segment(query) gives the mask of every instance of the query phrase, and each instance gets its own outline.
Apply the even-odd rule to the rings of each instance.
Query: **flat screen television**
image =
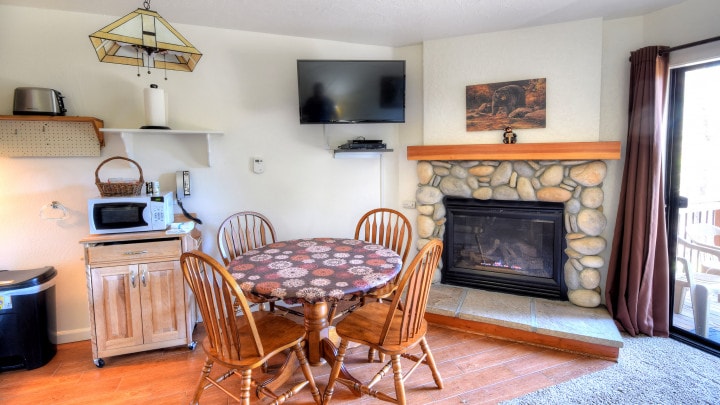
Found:
[[[401,60],[297,60],[300,124],[381,123],[405,123],[405,61]]]

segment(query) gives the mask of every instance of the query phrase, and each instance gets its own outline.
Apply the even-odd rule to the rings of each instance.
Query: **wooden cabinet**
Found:
[[[94,361],[99,368],[104,365],[103,357],[182,345],[194,348],[192,333],[196,322],[194,298],[184,282],[179,257],[183,251],[199,248],[200,242],[198,234],[167,235],[163,232],[144,232],[140,233],[109,235],[93,235],[80,241],[85,245],[86,270],[90,313],[91,343]]]
[[[183,344],[186,339],[183,280],[178,260],[167,262],[147,263],[105,267],[90,267],[98,351],[106,352],[131,346],[161,344],[167,341],[179,340],[175,345]]]

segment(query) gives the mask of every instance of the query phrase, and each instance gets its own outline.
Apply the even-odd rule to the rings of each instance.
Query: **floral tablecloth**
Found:
[[[259,296],[282,299],[289,303],[339,300],[351,294],[366,293],[384,285],[398,273],[402,266],[402,261],[396,252],[383,246],[353,239],[331,238],[313,238],[276,242],[248,252],[238,257],[229,264],[228,270],[237,281],[243,291]]]

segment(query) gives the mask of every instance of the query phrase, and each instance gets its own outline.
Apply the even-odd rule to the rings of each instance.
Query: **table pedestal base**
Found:
[[[331,340],[330,326],[328,322],[328,303],[323,301],[315,303],[303,303],[304,315],[304,325],[307,332],[306,345],[308,362],[312,366],[318,366],[327,363],[332,367],[336,358],[337,350],[336,343]],[[341,374],[343,378],[360,383],[347,370],[343,364],[341,370]],[[353,390],[353,392],[357,397],[361,396],[361,392]]]
[[[328,306],[327,302],[318,302],[313,304],[309,303],[303,303],[304,319],[304,326],[307,332],[306,344],[308,361],[311,366],[317,366],[325,363],[320,349],[322,340],[328,337],[328,332],[329,324],[327,319],[328,313]]]

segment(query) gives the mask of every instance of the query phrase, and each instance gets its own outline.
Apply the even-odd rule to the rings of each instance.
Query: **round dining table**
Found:
[[[396,252],[381,245],[354,239],[336,238],[309,238],[275,242],[247,252],[237,257],[229,263],[228,270],[245,293],[270,300],[283,300],[289,304],[302,303],[304,324],[307,334],[307,357],[310,365],[321,365],[324,359],[332,362],[329,344],[328,304],[334,301],[360,296],[383,286],[397,275],[402,267],[402,260]]]

